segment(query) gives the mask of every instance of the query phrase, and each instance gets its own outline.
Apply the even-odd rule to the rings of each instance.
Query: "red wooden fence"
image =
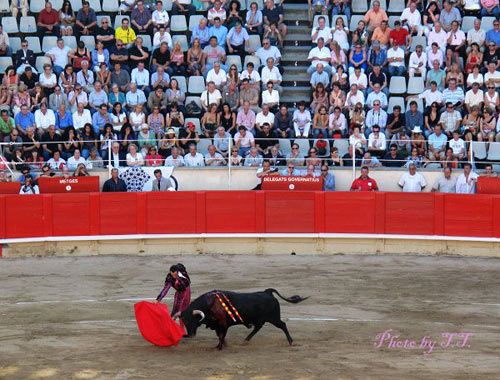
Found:
[[[412,193],[376,192],[368,193],[346,192],[230,191],[200,191],[192,192],[45,194],[37,195],[0,195],[0,238],[15,238],[59,236],[194,233],[361,233],[490,237],[500,237],[500,195],[465,195],[430,193]]]

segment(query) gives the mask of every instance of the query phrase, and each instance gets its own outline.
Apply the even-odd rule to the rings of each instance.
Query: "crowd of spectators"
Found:
[[[205,166],[240,165],[260,167],[267,161],[273,166],[312,166],[320,173],[322,165],[347,166],[358,160],[357,165],[420,168],[436,162],[444,167],[457,168],[470,160],[470,142],[485,141],[487,150],[500,140],[500,54],[498,50],[500,29],[498,0],[440,1],[409,1],[391,25],[387,14],[376,0],[351,32],[348,28],[356,10],[350,1],[308,0],[311,25],[311,48],[307,59],[312,93],[310,101],[302,101],[291,107],[281,103],[283,75],[280,52],[287,32],[282,1],[267,0],[261,9],[254,1],[243,11],[239,1],[174,0],[171,11],[165,11],[162,1],[127,0],[120,4],[121,23],[113,30],[109,17],[99,18],[88,2],[83,0],[81,9],[72,9],[72,2],[64,1],[60,10],[53,9],[50,0],[35,18],[39,36],[57,36],[56,45],[41,54],[47,62],[40,68],[28,40],[23,37],[20,50],[12,51],[7,33],[0,28],[0,54],[13,56],[13,65],[5,69],[0,92],[0,133],[4,143],[1,157],[15,169],[48,167],[52,171],[100,168],[107,166]],[[188,34],[187,46],[183,46],[171,23],[178,16],[185,17],[186,23],[197,14],[204,15]],[[13,17],[28,16],[27,2],[13,1],[11,10]],[[198,92],[184,89],[181,82],[191,84],[193,78],[202,78],[203,88]],[[348,139],[349,146],[341,155],[335,140]],[[461,30],[466,17],[475,17],[470,30]],[[76,36],[76,48],[67,46],[63,37]],[[259,36],[261,46],[250,46],[251,36]],[[404,91],[394,92],[400,79],[405,83]],[[290,140],[290,152],[280,143],[280,139]],[[411,94],[412,86],[420,86],[421,91]],[[491,26],[483,29],[484,20],[491,20]],[[310,138],[307,149],[299,142]],[[90,47],[88,37],[94,37],[95,46]],[[314,15],[322,14],[313,26]],[[408,94],[405,98],[394,95]]]

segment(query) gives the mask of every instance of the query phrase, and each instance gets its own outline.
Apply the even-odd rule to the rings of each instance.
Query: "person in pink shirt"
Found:
[[[498,17],[500,11],[499,8],[499,0],[481,0],[481,4],[482,8],[481,12],[481,16],[489,16]]]

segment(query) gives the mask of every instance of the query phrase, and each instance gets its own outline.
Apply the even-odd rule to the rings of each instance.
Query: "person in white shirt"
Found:
[[[359,89],[358,88],[356,84],[352,84],[354,85],[351,85],[351,89],[347,95],[346,98],[345,105],[349,110],[353,108],[358,103],[360,103],[363,107],[365,104],[365,98],[362,92],[357,90]]]
[[[381,91],[381,87],[379,83],[376,83],[373,85],[374,91],[370,92],[366,100],[366,104],[368,108],[372,109],[375,101],[379,101],[380,103],[381,108],[386,109],[388,105],[388,101],[387,97],[385,93]]]
[[[169,24],[169,16],[167,11],[163,9],[163,5],[162,1],[157,1],[156,4],[156,8],[154,12],[152,14],[152,20],[154,28],[154,32],[157,32],[160,28],[161,27],[167,28]]]
[[[322,63],[326,72],[331,76],[332,70],[329,64],[331,58],[331,53],[329,48],[324,45],[324,39],[319,37],[317,42],[318,46],[311,49],[307,58],[310,63],[309,67],[306,72],[311,75],[312,73],[316,71],[316,67],[318,63]]]
[[[184,160],[180,153],[179,149],[175,147],[174,146],[171,150],[171,155],[166,158],[164,162],[164,166],[177,167],[181,167],[185,165]]]
[[[132,167],[144,166],[145,164],[144,158],[142,154],[138,151],[138,146],[134,144],[130,144],[129,147],[129,152],[126,156],[126,160],[127,166]]]
[[[427,89],[423,92],[419,94],[415,95],[408,96],[406,99],[407,101],[411,99],[416,98],[423,99],[425,107],[429,107],[433,104],[432,103],[436,102],[441,106],[443,102],[443,95],[441,91],[437,90],[437,84],[435,81],[431,81],[430,85],[430,89]]]
[[[293,116],[294,129],[295,133],[295,137],[299,138],[301,137],[308,138],[312,119],[310,112],[306,109],[306,105],[304,101],[303,101],[298,104],[298,108],[294,111]]]
[[[416,167],[412,162],[409,166],[409,172],[402,175],[398,183],[399,187],[403,188],[403,192],[420,192],[424,189],[427,184],[425,178],[421,174],[416,172]]]
[[[386,142],[386,137],[384,133],[380,133],[380,126],[374,125],[372,128],[372,133],[369,134],[368,141],[368,151],[374,156],[381,158],[386,154],[387,143]]]
[[[79,149],[75,149],[73,157],[69,157],[67,163],[68,169],[73,170],[77,168],[79,164],[87,165],[87,162],[85,158],[81,156],[80,150]]]
[[[432,48],[432,43],[436,43],[440,50],[442,51],[443,55],[446,53],[446,49],[448,36],[446,31],[442,29],[441,25],[439,22],[435,22],[434,25],[434,30],[431,31],[428,36],[427,43],[427,51],[430,51]]]
[[[443,170],[443,175],[436,180],[431,190],[431,192],[454,193],[455,193],[456,189],[456,185],[457,179],[451,175],[452,171],[451,167],[445,167]]]
[[[275,116],[269,109],[269,105],[265,104],[262,104],[262,111],[256,114],[256,127],[258,131],[262,131],[262,128],[263,124],[268,123],[269,125],[274,126],[274,122]]]
[[[272,81],[267,82],[267,89],[262,92],[262,105],[266,105],[270,108],[275,109],[279,106],[280,98],[279,92],[278,91],[274,89],[274,85]]]
[[[146,99],[149,95],[150,91],[150,76],[149,72],[145,67],[144,62],[140,61],[142,62],[138,62],[137,67],[132,70],[131,75],[131,83],[136,84],[137,88],[144,92]]]
[[[197,149],[195,144],[191,144],[190,146],[189,144],[189,153],[184,156],[184,165],[188,167],[205,166],[203,155],[197,152]]]
[[[60,153],[59,151],[56,151],[53,153],[53,157],[48,160],[47,163],[51,169],[56,170],[61,170],[63,166],[67,165],[66,164],[66,161],[60,157]]]
[[[249,83],[251,87],[256,87],[254,88],[260,89],[261,77],[258,72],[259,71],[255,70],[253,62],[248,62],[247,67],[247,69],[243,71],[240,75],[240,80],[247,79],[249,80]]]
[[[61,38],[57,40],[57,46],[52,47],[45,55],[51,59],[53,64],[53,69],[56,74],[60,75],[69,61],[69,54],[71,50],[68,46],[65,46],[64,42],[65,41]]]
[[[451,30],[447,34],[447,41],[448,49],[452,49],[454,53],[461,56],[465,56],[465,50],[466,38],[465,34],[459,27],[459,21],[453,21],[451,25]]]
[[[367,75],[363,72],[362,71],[360,66],[356,66],[358,67],[355,67],[354,73],[349,76],[349,85],[356,84],[358,88],[358,91],[362,91],[365,95],[366,94],[366,90],[368,86],[368,80]]]
[[[214,19],[218,17],[221,21],[221,23],[224,23],[226,19],[226,10],[222,7],[222,3],[221,0],[216,0],[213,2],[214,6],[208,10],[207,17],[210,24],[210,25],[214,25]],[[223,2],[226,4],[229,2],[225,1]]]
[[[222,155],[216,151],[216,149],[214,145],[209,145],[207,149],[209,151],[208,152],[205,156],[205,165],[208,166],[223,166],[227,163],[226,162]]]
[[[453,137],[448,143],[453,152],[453,158],[459,161],[463,160],[465,156],[465,144],[464,140],[460,138],[459,132],[458,130],[453,132]]]
[[[37,128],[40,135],[41,135],[47,130],[50,125],[55,125],[55,116],[54,111],[48,108],[46,103],[42,102],[39,109],[34,113],[35,123]]]
[[[24,185],[22,185],[20,189],[19,194],[24,195],[36,194],[40,194],[38,186],[32,184],[32,178],[29,176],[27,176],[24,181]]]
[[[469,30],[467,34],[467,46],[468,44],[467,52],[469,51],[472,44],[473,43],[477,43],[480,48],[483,48],[485,40],[486,34],[486,32],[482,29],[481,28],[481,19],[478,18],[474,20],[474,25],[473,29]]]
[[[313,44],[317,44],[317,40],[322,37],[326,45],[329,45],[331,41],[332,35],[332,31],[330,27],[326,26],[326,20],[324,16],[320,16],[318,19],[318,25],[317,27],[312,29],[311,34],[311,39]]]
[[[282,76],[278,68],[274,64],[274,59],[271,57],[269,57],[266,62],[266,66],[262,70],[261,75],[262,85],[263,91],[266,87],[267,89],[267,85],[270,81],[274,84],[273,88],[281,94],[282,92],[281,81],[282,83]]]
[[[475,82],[475,83],[472,84],[472,89],[466,92],[465,99],[465,104],[468,111],[470,113],[473,106],[477,106],[480,110],[481,109],[484,101],[484,95],[483,91],[479,89],[479,84]]]
[[[73,124],[76,130],[80,130],[88,123],[92,124],[92,118],[91,114],[89,110],[84,108],[84,104],[80,103],[78,103],[77,110],[72,114]]]
[[[426,70],[427,56],[423,52],[423,47],[417,44],[416,51],[411,54],[409,60],[409,77],[414,77],[418,73],[425,81],[426,75]]]
[[[173,45],[172,38],[170,34],[166,29],[165,27],[161,26],[158,31],[154,34],[152,43],[154,49],[160,46],[163,42],[167,43],[169,49],[173,49]]]
[[[223,70],[221,68],[220,62],[215,62],[212,69],[207,73],[206,80],[208,82],[214,82],[215,86],[220,90],[226,85],[227,77],[227,73]]]
[[[395,39],[392,44],[392,48],[387,51],[388,73],[389,71],[390,76],[403,76],[405,69],[405,64],[404,60],[405,56],[404,49],[400,48],[398,43]]]
[[[464,166],[463,173],[458,176],[456,186],[456,194],[475,194],[475,186],[478,176],[475,172],[472,171],[472,165],[469,163],[465,163]]]
[[[422,26],[421,15],[417,8],[417,4],[415,1],[411,1],[408,8],[404,9],[401,15],[401,20],[403,25],[407,27],[410,35],[418,34],[418,36],[422,36],[424,31],[424,27]]]
[[[210,104],[213,104],[220,105],[221,99],[222,101],[222,96],[220,92],[216,87],[214,82],[208,82],[208,89],[202,92],[201,96],[200,97],[200,101],[205,111],[207,111]]]
[[[278,65],[281,57],[281,54],[279,50],[276,46],[271,46],[270,41],[268,38],[264,38],[262,42],[262,47],[258,48],[255,54],[260,60],[261,62],[261,66],[265,66],[267,61],[269,58],[273,58],[275,64]]]
[[[497,89],[500,87],[500,72],[496,70],[496,62],[490,61],[488,64],[488,70],[484,75],[484,82],[487,84],[489,82],[494,84]]]

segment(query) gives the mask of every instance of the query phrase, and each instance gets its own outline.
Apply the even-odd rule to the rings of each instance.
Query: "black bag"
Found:
[[[198,105],[196,102],[192,101],[186,105],[186,110],[188,114],[193,115],[201,115],[202,111],[202,110]]]

